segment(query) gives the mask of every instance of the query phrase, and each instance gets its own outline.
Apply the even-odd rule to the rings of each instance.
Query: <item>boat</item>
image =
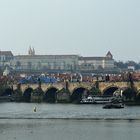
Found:
[[[81,98],[83,99],[79,102],[82,104],[94,104],[95,102],[94,98],[91,96],[86,97],[88,98]]]
[[[3,102],[12,102],[14,100],[12,96],[0,96],[0,103]]]
[[[109,96],[93,96],[94,102],[96,104],[100,104],[111,103],[114,98]]]
[[[101,104],[110,103],[113,101],[111,100],[115,98],[108,96],[93,96],[89,95],[88,97],[85,97],[81,99],[80,103],[83,104]]]
[[[104,104],[103,109],[114,109],[112,108],[116,109],[119,109],[124,108],[124,104],[122,103],[110,103],[105,105]]]

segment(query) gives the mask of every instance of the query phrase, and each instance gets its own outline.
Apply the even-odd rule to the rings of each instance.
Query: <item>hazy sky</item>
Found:
[[[0,51],[6,51],[11,50],[14,55],[21,54],[27,54],[28,49],[31,44],[35,49],[37,54],[78,54],[84,56],[104,56],[109,49],[114,56],[114,59],[126,61],[127,60],[132,60],[140,62],[140,0],[0,0]]]

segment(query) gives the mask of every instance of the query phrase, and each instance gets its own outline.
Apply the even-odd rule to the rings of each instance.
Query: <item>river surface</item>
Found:
[[[102,109],[102,105],[85,105],[63,104],[47,104],[43,103],[39,104],[33,103],[0,103],[0,140],[13,140],[17,139],[18,140],[93,140],[102,140],[100,139],[109,140],[138,140],[140,136],[140,106],[127,106],[123,109]],[[33,111],[36,106],[36,112]]]

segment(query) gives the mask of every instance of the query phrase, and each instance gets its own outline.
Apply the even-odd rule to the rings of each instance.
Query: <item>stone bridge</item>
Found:
[[[82,97],[86,96],[87,98],[88,94],[97,95],[101,95],[112,96],[115,91],[116,91],[116,94],[120,93],[125,96],[123,96],[125,100],[129,99],[130,100],[134,100],[136,96],[140,101],[140,82],[135,82],[134,85],[134,89],[130,88],[130,83],[126,82],[97,82],[93,83],[89,82],[71,82],[73,83],[65,82],[61,82],[63,83],[44,84],[31,84],[13,85],[14,95],[16,99],[16,100],[24,98],[23,99],[24,101],[39,102],[45,101],[46,102],[75,102],[80,101]],[[10,90],[7,90],[7,92],[9,91],[10,93]]]
[[[129,87],[130,87],[129,83],[127,82],[99,82],[99,85],[98,86],[102,94],[108,93],[109,92],[113,92],[118,89],[120,89],[124,90]],[[68,88],[70,92],[70,94],[73,94],[74,91],[80,89],[84,89],[88,91],[92,89],[94,86],[95,88],[95,83],[85,82],[77,83],[79,82],[75,82],[73,83],[68,83]],[[64,88],[66,88],[66,83],[62,82],[64,83],[60,83],[46,84],[41,84],[41,86],[42,90],[46,93],[48,90],[52,89],[56,89],[58,91]],[[21,87],[21,89],[23,93],[29,88],[32,88],[30,89],[34,90],[38,88],[38,84],[22,84]],[[140,92],[140,82],[134,82],[134,85],[137,91]],[[18,88],[17,87],[17,85],[13,85],[14,89]]]

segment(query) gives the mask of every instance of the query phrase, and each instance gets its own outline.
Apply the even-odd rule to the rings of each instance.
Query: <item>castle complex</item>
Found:
[[[85,57],[77,55],[39,55],[35,54],[35,49],[30,47],[29,46],[28,54],[26,55],[18,55],[14,56],[13,57],[12,52],[8,51],[7,52],[3,51],[0,52],[0,66],[3,66],[8,65],[14,69],[21,70],[52,70],[59,71],[57,70],[71,71],[75,71],[79,70],[84,71],[89,71],[101,69],[113,69],[114,67],[114,60],[112,55],[110,51],[103,57]]]

